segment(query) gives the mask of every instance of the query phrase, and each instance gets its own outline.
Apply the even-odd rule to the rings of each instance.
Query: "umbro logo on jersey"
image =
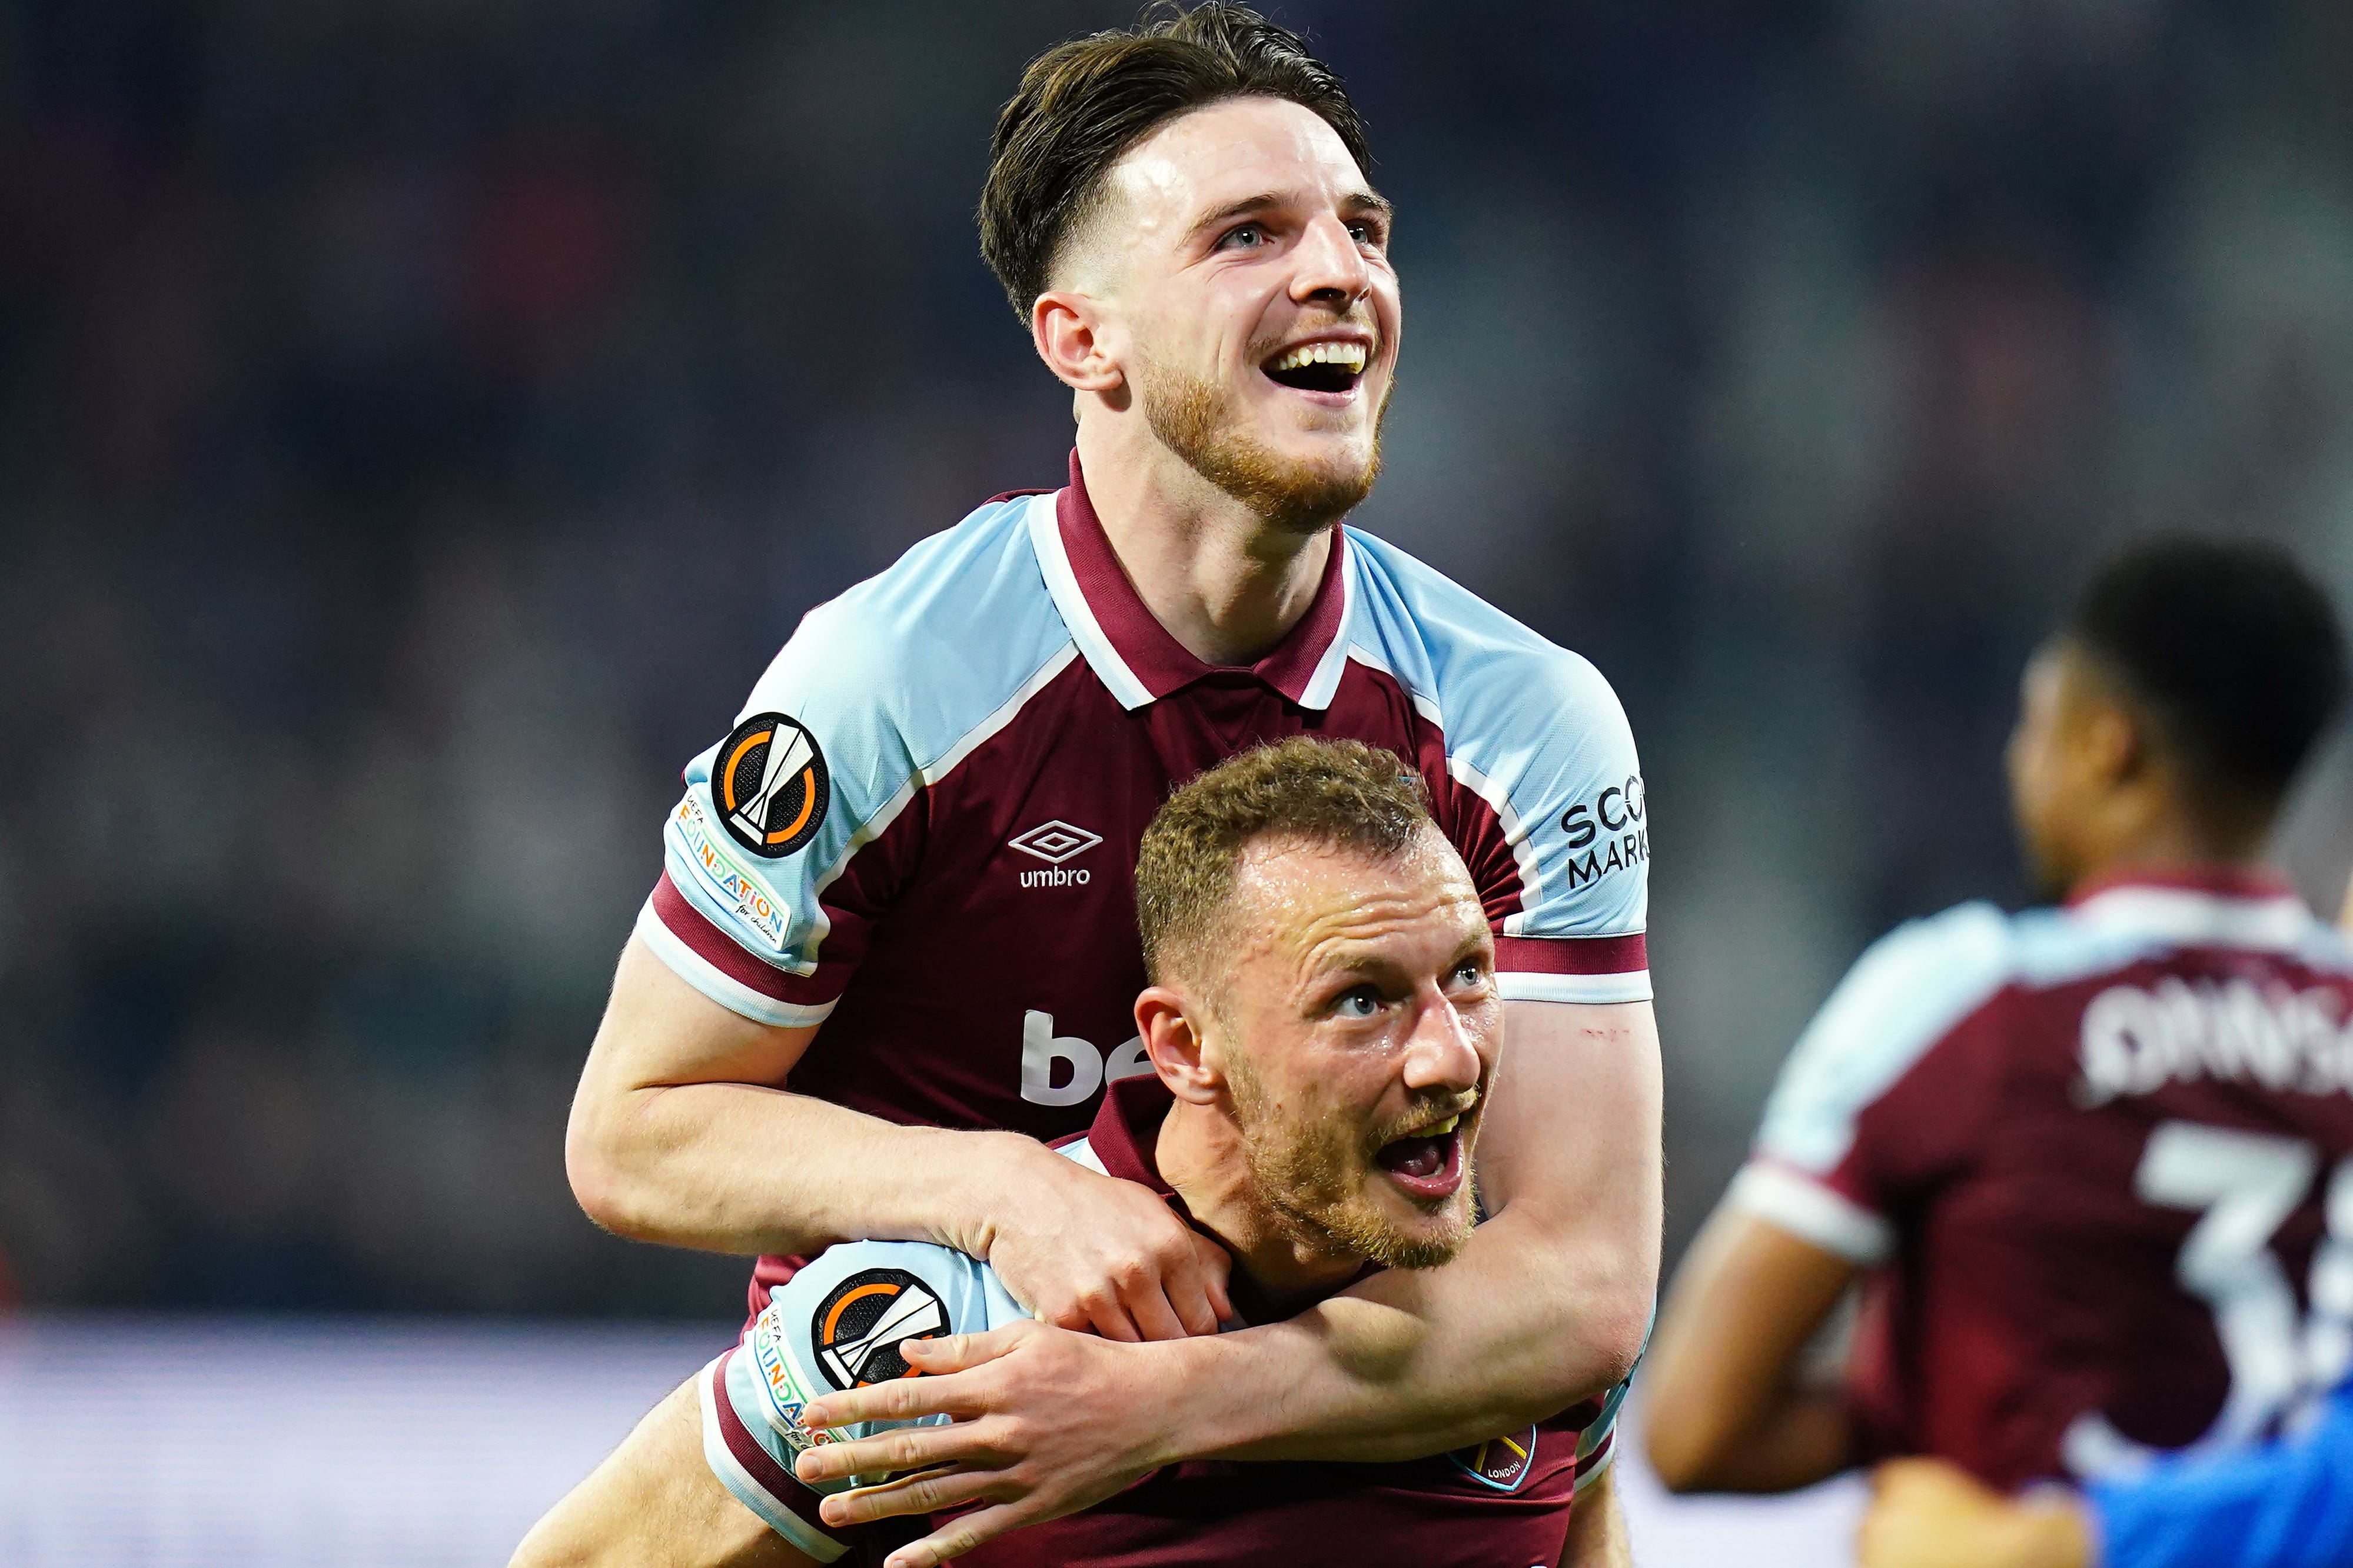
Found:
[[[1101,836],[1060,820],[1050,820],[1028,830],[1008,840],[1008,847],[1058,866],[1102,842]]]
[[[787,856],[808,843],[823,822],[829,800],[829,773],[814,735],[787,716],[772,712],[753,715],[738,725],[719,748],[712,778],[712,792],[724,828],[738,843],[760,857],[774,858]]]
[[[1060,864],[1103,842],[1101,836],[1060,820],[1050,820],[1008,839],[1008,847],[1049,863],[1048,868],[1022,871],[1018,879],[1022,888],[1060,887],[1088,884],[1092,875],[1087,868],[1067,868]]]
[[[910,1367],[899,1350],[904,1340],[937,1338],[947,1332],[948,1318],[942,1301],[918,1276],[900,1268],[879,1268],[861,1271],[845,1279],[826,1296],[812,1317],[811,1336],[822,1373],[837,1390],[921,1374]]]

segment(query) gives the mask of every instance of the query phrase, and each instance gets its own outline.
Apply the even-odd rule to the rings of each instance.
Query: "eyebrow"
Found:
[[[1188,230],[1186,237],[1189,240],[1205,231],[1248,214],[1282,205],[1293,199],[1281,193],[1264,192],[1229,203],[1202,216]],[[1368,189],[1359,189],[1341,196],[1336,204],[1343,211],[1377,213],[1385,218],[1393,217],[1394,206],[1388,199]]]

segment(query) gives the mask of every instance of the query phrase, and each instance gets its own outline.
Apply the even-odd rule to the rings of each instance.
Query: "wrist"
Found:
[[[986,1262],[988,1258],[1008,1207],[1040,1179],[1036,1162],[1040,1158],[1060,1164],[1060,1159],[1034,1139],[1010,1131],[934,1130],[937,1137],[947,1141],[934,1161],[943,1198],[930,1240]]]
[[[1153,1414],[1154,1464],[1167,1465],[1215,1458],[1246,1447],[1271,1434],[1266,1417],[1282,1401],[1268,1396],[1267,1369],[1249,1341],[1260,1338],[1265,1330],[1252,1330],[1147,1343],[1133,1348],[1145,1357],[1153,1373],[1138,1394]]]

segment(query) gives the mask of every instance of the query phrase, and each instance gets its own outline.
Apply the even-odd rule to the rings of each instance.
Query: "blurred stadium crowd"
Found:
[[[1133,15],[1125,3],[750,4],[26,0],[0,9],[0,1289],[59,1304],[726,1314],[743,1268],[598,1237],[565,1191],[560,1129],[614,955],[657,868],[659,814],[800,614],[1000,489],[1060,482],[1069,416],[976,257],[969,221],[994,108],[1040,46]],[[2353,11],[2324,0],[1861,0],[1629,7],[1271,3],[1349,76],[1394,199],[1410,328],[1384,483],[1359,519],[1601,666],[1630,710],[1656,809],[1652,950],[1668,1060],[1671,1246],[1700,1218],[1736,1163],[1775,1065],[1831,980],[1885,924],[1975,893],[2020,901],[1998,777],[2018,666],[2087,554],[2128,531],[2213,526],[2291,539],[2342,594],[2353,580]],[[2343,762],[2325,769],[2289,839],[2290,868],[2331,912],[2353,838]]]

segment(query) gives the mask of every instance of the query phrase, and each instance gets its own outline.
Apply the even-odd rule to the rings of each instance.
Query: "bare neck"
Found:
[[[2121,872],[2140,871],[2172,872],[2216,869],[2245,871],[2262,868],[2268,861],[2268,822],[2250,822],[2228,827],[2198,822],[2182,813],[2155,813],[2112,834],[2087,859],[2073,885],[2077,890]]]
[[[1275,529],[1194,471],[1156,439],[1140,418],[1082,420],[1077,442],[1089,499],[1126,574],[1153,616],[1189,652],[1210,666],[1246,666],[1267,655],[1305,615],[1314,599],[1333,546],[1333,527],[1304,533]]]
[[[2253,798],[2208,803],[2204,809],[2194,809],[2175,783],[2152,783],[2116,799],[2084,825],[2084,846],[2071,892],[2121,872],[2184,872],[2188,869],[2259,869],[2268,858],[2275,803]]]
[[[1221,1110],[1176,1100],[1158,1131],[1154,1159],[1162,1176],[1184,1201],[1191,1215],[1229,1247],[1243,1272],[1280,1307],[1319,1297],[1351,1280],[1363,1267],[1363,1258],[1321,1251],[1300,1243],[1259,1198],[1237,1128]]]

